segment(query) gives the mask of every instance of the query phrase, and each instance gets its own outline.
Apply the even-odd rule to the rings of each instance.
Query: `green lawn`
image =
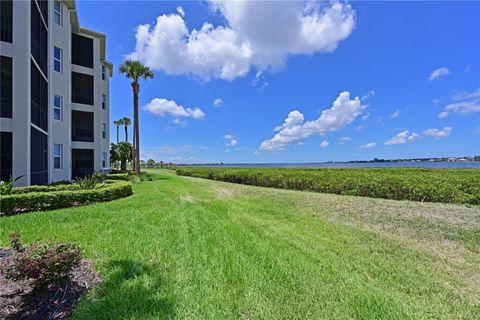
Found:
[[[30,213],[0,219],[0,244],[6,246],[9,232],[19,230],[26,242],[37,240],[58,240],[77,243],[84,249],[86,257],[93,260],[104,281],[79,303],[73,317],[77,319],[397,319],[480,319],[480,207],[474,206],[438,204],[365,198],[263,188],[176,176],[165,170],[149,176],[155,180],[135,183],[133,196],[111,202],[47,212]]]

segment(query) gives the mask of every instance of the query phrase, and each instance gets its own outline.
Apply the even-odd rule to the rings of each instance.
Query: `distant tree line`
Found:
[[[159,168],[172,169],[176,169],[177,164],[170,162],[165,162],[161,161],[157,162],[153,159],[148,159],[147,161],[141,160],[140,163],[141,167],[150,168]]]

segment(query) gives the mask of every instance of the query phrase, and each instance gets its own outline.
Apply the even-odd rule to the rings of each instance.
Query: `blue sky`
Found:
[[[118,71],[118,66],[129,55],[151,66],[156,79],[141,83],[140,112],[142,158],[184,163],[211,162],[311,162],[382,158],[401,158],[472,155],[480,153],[480,2],[369,2],[331,3],[291,2],[233,3],[201,2],[77,1],[80,25],[107,33],[107,58],[116,66],[110,89],[111,120],[132,115],[132,95],[129,83]],[[111,139],[115,141],[115,127],[111,124]]]

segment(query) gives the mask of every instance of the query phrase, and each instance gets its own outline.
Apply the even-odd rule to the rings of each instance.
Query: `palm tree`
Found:
[[[151,168],[155,167],[156,163],[153,159],[148,159],[146,162],[146,166],[147,168]]]
[[[120,168],[122,171],[126,171],[127,167],[127,162],[132,159],[133,149],[132,151],[132,146],[130,143],[126,142],[120,142],[120,143],[116,145],[112,144],[112,153],[121,164]]]
[[[123,117],[125,118],[122,118],[122,124],[124,125],[125,135],[125,142],[128,142],[128,126],[131,125],[131,119],[127,117]]]
[[[138,97],[140,89],[139,81],[142,77],[145,81],[154,77],[154,75],[150,68],[142,64],[141,62],[133,60],[127,60],[119,67],[119,72],[126,75],[127,78],[133,80],[131,84],[133,90],[134,118],[134,143],[133,143],[135,155],[134,157],[135,167],[136,176],[140,176],[140,155],[139,122],[138,101]]]
[[[117,145],[119,142],[119,126],[124,124],[123,121],[123,119],[118,119],[120,120],[114,121],[114,124],[116,125],[116,129]]]

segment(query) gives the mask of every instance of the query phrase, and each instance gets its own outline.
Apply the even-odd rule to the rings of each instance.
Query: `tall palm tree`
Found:
[[[125,142],[128,142],[128,126],[131,125],[131,119],[127,117],[123,117],[125,118],[122,118],[122,124],[124,125],[125,135]]]
[[[134,143],[133,143],[135,155],[134,154],[135,169],[136,175],[140,177],[140,150],[139,127],[138,97],[140,89],[139,81],[142,77],[145,81],[154,77],[154,75],[150,68],[142,64],[141,62],[133,60],[127,60],[119,67],[119,72],[126,75],[127,78],[133,80],[131,84],[133,91],[134,117]]]
[[[116,126],[116,135],[117,145],[119,142],[119,126],[124,124],[123,121],[123,119],[118,119],[120,120],[114,121],[114,123]]]

